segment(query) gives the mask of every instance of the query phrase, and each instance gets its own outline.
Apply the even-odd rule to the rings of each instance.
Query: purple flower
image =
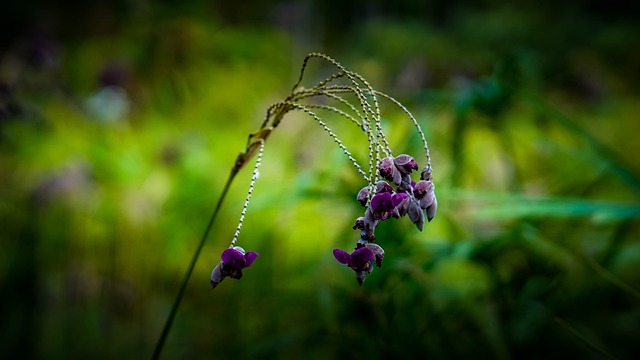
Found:
[[[389,181],[391,181],[397,185],[401,185],[400,184],[402,180],[402,175],[396,166],[394,162],[394,158],[392,156],[381,159],[378,165],[379,172],[382,177]]]
[[[343,250],[339,249],[334,249],[333,252],[334,256],[338,262],[345,264],[355,271],[357,280],[361,286],[366,278],[366,274],[372,272],[372,263],[376,258],[374,252],[366,246],[357,248],[352,254],[350,254]]]
[[[395,158],[394,162],[399,171],[405,174],[411,174],[412,171],[418,169],[418,166],[414,158],[409,155],[405,154],[400,154],[402,155],[399,155]]]
[[[212,289],[216,287],[225,277],[230,277],[237,280],[242,277],[242,269],[250,266],[259,254],[256,252],[246,252],[242,247],[234,246],[223,251],[220,262],[212,271],[210,283]]]
[[[405,215],[403,214],[407,213],[402,210],[405,206],[405,204],[411,197],[412,196],[407,193],[403,192],[399,192],[392,195],[392,203],[394,207],[392,214],[395,218],[398,218]]]
[[[390,193],[385,192],[376,194],[372,199],[370,205],[370,210],[374,219],[379,220],[383,220],[387,219],[390,215],[389,213],[393,210],[394,206],[393,207],[392,196]]]
[[[392,193],[379,193],[374,196],[371,201],[369,210],[374,220],[386,220],[391,216],[398,218],[403,215],[397,211],[402,207],[402,205],[410,195],[404,192]]]

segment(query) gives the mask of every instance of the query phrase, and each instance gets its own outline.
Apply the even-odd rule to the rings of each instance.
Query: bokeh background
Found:
[[[321,1],[96,1],[87,2],[22,0],[0,4],[0,358],[48,358],[137,359],[150,357],[190,261],[237,153],[243,149],[249,133],[259,126],[268,105],[284,98],[297,78],[303,57],[310,51],[325,52],[410,108],[423,127],[430,144],[440,211],[421,233],[406,219],[381,223],[377,241],[387,250],[383,269],[376,269],[359,288],[352,271],[334,260],[332,248],[351,249],[358,235],[350,227],[362,211],[354,196],[364,184],[330,138],[310,119],[291,113],[268,141],[261,172],[238,245],[261,254],[240,282],[229,279],[209,292],[209,274],[233,235],[250,178],[248,168],[238,176],[205,245],[162,353],[165,359],[348,358],[632,359],[640,353],[640,120],[640,28],[638,3],[627,1]],[[382,106],[385,125],[394,152],[414,154],[422,167],[421,145],[409,122],[392,106]],[[324,113],[325,119],[355,150],[367,145],[341,120]],[[309,66],[308,85],[334,70],[316,61]]]

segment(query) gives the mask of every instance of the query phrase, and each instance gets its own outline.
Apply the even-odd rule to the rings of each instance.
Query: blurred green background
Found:
[[[28,0],[0,4],[0,358],[149,358],[236,154],[244,148],[248,134],[259,126],[268,105],[285,97],[295,82],[304,56],[311,51],[325,52],[405,104],[422,124],[431,148],[439,213],[421,234],[407,219],[381,223],[377,240],[386,250],[385,263],[359,288],[352,271],[334,260],[332,248],[352,249],[358,235],[350,227],[362,211],[354,197],[364,184],[321,127],[299,114],[289,114],[267,143],[263,166],[238,244],[261,254],[241,281],[228,280],[209,292],[209,274],[233,236],[251,174],[247,168],[236,179],[199,260],[162,354],[165,359],[328,358],[373,359],[377,358],[630,359],[640,353],[640,141],[640,55],[639,5],[628,1],[437,1],[144,1],[47,2]],[[398,110],[383,105],[384,125],[395,153],[413,153],[423,167],[420,140]],[[327,113],[325,119],[356,153],[367,146],[340,120]],[[313,63],[306,84],[322,79],[334,69]]]

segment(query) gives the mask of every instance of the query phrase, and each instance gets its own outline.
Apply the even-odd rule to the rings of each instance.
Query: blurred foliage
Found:
[[[364,76],[377,88],[401,100],[419,119],[430,144],[440,212],[421,234],[405,221],[387,221],[378,228],[378,240],[386,251],[385,263],[359,288],[351,272],[332,258],[332,248],[350,246],[356,236],[350,226],[361,210],[354,200],[362,184],[340,151],[314,122],[292,113],[268,141],[259,180],[239,244],[262,254],[239,282],[229,280],[208,292],[208,275],[232,236],[251,175],[246,170],[237,178],[201,256],[164,350],[163,358],[398,358],[419,356],[423,358],[633,358],[640,350],[640,162],[638,81],[640,77],[638,6],[632,2],[546,1],[512,5],[506,1],[457,2],[310,1],[236,3],[182,2],[94,2],[72,7],[66,2],[22,1],[3,5],[0,42],[0,284],[2,291],[0,352],[5,358],[144,358],[151,354],[191,256],[235,157],[262,119],[268,105],[288,94],[307,51],[323,51]],[[420,153],[420,141],[399,111],[384,105],[385,125],[395,152]],[[356,154],[367,153],[358,135],[329,115],[325,118]],[[321,79],[327,70],[315,66],[310,76]]]

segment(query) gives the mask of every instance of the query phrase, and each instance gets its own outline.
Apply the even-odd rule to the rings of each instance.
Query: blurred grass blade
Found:
[[[223,190],[212,214],[200,241],[195,251],[180,288],[159,339],[153,352],[152,359],[159,359],[161,353],[165,342],[182,299],[186,290],[186,287],[202,249],[227,193],[229,188],[239,169],[239,167],[234,167],[231,171]]]
[[[478,203],[473,209],[471,215],[479,219],[503,219],[536,218],[557,218],[590,217],[598,221],[626,220],[640,218],[640,204],[586,200],[571,198],[563,198],[526,195],[528,194],[501,192],[490,192],[457,189],[445,192],[446,196],[456,201]]]
[[[554,321],[563,328],[567,330],[571,335],[583,345],[599,355],[606,359],[617,359],[617,358],[593,343],[593,342],[589,340],[576,329],[561,318],[555,316]]]
[[[546,102],[538,97],[532,99],[535,108],[550,117],[556,120],[564,127],[580,137],[607,167],[618,177],[628,185],[636,192],[640,193],[640,178],[629,169],[623,162],[610,148],[603,144],[592,135],[574,122],[571,118],[556,107]]]
[[[608,282],[635,298],[635,300],[640,302],[640,292],[629,285],[621,279],[613,274],[593,259],[585,256],[583,259],[588,266],[590,267],[606,280]]]

